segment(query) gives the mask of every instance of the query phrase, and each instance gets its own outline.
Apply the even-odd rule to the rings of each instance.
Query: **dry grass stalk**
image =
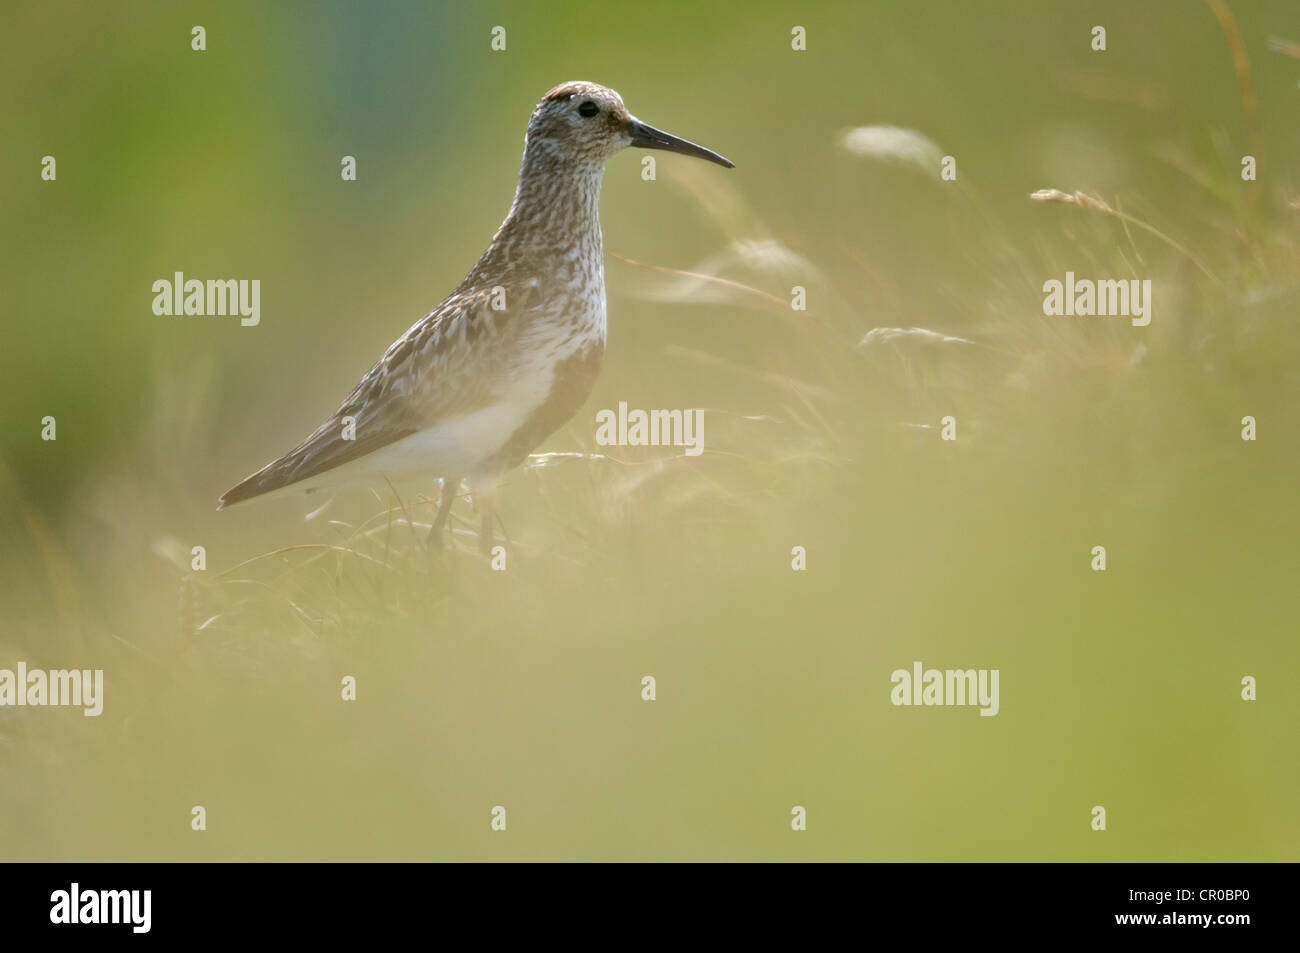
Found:
[[[1153,235],[1189,259],[1200,271],[1217,284],[1222,285],[1222,280],[1209,269],[1198,256],[1189,249],[1155,227],[1144,221],[1112,207],[1100,198],[1078,191],[1070,193],[1057,189],[1041,189],[1030,194],[1032,200],[1071,205],[1080,208],[1098,211],[1140,228]]]

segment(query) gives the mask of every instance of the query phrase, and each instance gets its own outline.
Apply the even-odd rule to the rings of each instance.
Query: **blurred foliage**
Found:
[[[808,52],[790,52],[791,7],[684,4],[6,4],[2,10],[0,311],[5,415],[0,416],[0,663],[106,668],[106,712],[0,710],[0,857],[25,859],[400,858],[1292,859],[1298,854],[1294,613],[1300,276],[1300,62],[1269,38],[1300,40],[1300,12],[1291,0],[1232,4],[1260,109],[1251,120],[1226,36],[1208,3],[1113,3],[802,4]],[[473,263],[508,207],[529,109],[552,84],[579,77],[614,86],[638,116],[734,158],[734,172],[663,156],[653,184],[630,154],[609,163],[603,200],[610,318],[608,361],[587,410],[540,449],[563,453],[512,473],[503,501],[510,571],[492,574],[473,554],[471,503],[459,503],[456,548],[436,555],[421,547],[433,486],[387,487],[213,512],[218,493],[313,429],[395,337],[438,302]],[[634,407],[707,407],[704,457],[594,446],[591,412],[624,400]],[[1001,669],[1001,713],[891,707],[888,674],[912,664]],[[262,279],[262,322],[153,316],[151,282],[174,273]],[[1065,274],[1153,280],[1153,322],[1042,316],[1042,282]],[[845,149],[849,129],[881,125],[914,131],[959,162],[957,183]],[[1043,187],[1091,193],[1171,240],[1099,211],[1028,200]],[[1240,181],[1240,156],[1258,150],[1259,182]],[[939,442],[936,425],[948,413],[960,422],[957,443]],[[492,805],[509,807],[509,833],[488,831]],[[189,831],[190,805],[208,807],[209,832]],[[358,182],[339,182],[340,156],[358,156]],[[1108,546],[1109,571],[1088,572],[1090,548]],[[342,675],[358,676],[358,702],[338,701]],[[1259,678],[1259,702],[1238,700],[1243,674]],[[794,284],[808,287],[808,312],[784,305]],[[1087,829],[1092,805],[1108,807],[1110,830]],[[793,804],[809,808],[809,831],[788,830]],[[808,547],[809,572],[790,572],[791,546]],[[1092,25],[1107,25],[1108,51],[1089,50]],[[658,701],[639,701],[642,675],[658,678]],[[208,571],[190,572],[191,546],[207,547]],[[507,26],[507,52],[488,50],[493,25]],[[1260,421],[1256,444],[1238,438],[1245,414]],[[38,178],[44,154],[58,158],[57,183]],[[207,52],[189,50],[192,25],[207,27]],[[58,441],[38,439],[44,415],[58,417]]]

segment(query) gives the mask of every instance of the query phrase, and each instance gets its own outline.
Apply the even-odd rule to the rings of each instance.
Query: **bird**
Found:
[[[663,150],[734,168],[734,163],[712,150],[649,125],[631,115],[617,91],[595,83],[571,80],[549,89],[530,114],[515,194],[507,215],[478,261],[455,289],[392,344],[327,419],[296,446],[222,494],[218,510],[276,491],[295,488],[307,491],[376,479],[425,475],[442,480],[438,508],[427,538],[431,548],[440,546],[461,482],[468,482],[482,519],[478,540],[482,553],[492,552],[498,489],[505,474],[579,411],[595,384],[605,349],[607,318],[599,197],[606,161],[627,147]]]

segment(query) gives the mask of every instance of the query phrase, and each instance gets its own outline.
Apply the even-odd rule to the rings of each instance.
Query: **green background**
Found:
[[[490,859],[1295,860],[1300,855],[1296,613],[1300,270],[1300,58],[1300,9],[1291,1],[1233,3],[1256,112],[1211,4],[1177,3],[5,4],[0,11],[0,321],[0,666],[105,668],[105,712],[0,708],[0,856],[9,859]],[[610,327],[606,366],[585,409],[538,450],[602,454],[513,471],[504,492],[509,571],[494,574],[475,556],[468,501],[455,551],[433,557],[414,544],[434,487],[345,491],[309,520],[323,500],[290,498],[215,513],[217,495],[316,427],[387,345],[461,280],[508,209],[529,110],[547,88],[572,78],[616,87],[638,117],[727,154],[735,171],[659,153],[657,181],[642,182],[639,154],[610,161],[602,201]],[[999,668],[1002,712],[891,706],[889,673],[919,660],[929,668]],[[705,407],[705,455],[594,445],[595,410]],[[1042,283],[1065,274],[1153,280],[1153,321],[1043,316]],[[152,281],[172,275],[262,280],[261,321],[152,315]],[[958,182],[939,182],[936,169],[851,155],[840,143],[845,130],[878,123],[917,130],[958,160]],[[1108,214],[1028,199],[1037,188],[1087,191],[1166,236]],[[876,327],[929,329],[976,343],[858,342]],[[726,278],[703,284],[623,260]],[[339,701],[340,678],[357,676],[358,701]],[[1257,156],[1259,181],[1241,182],[1240,158]],[[340,181],[341,156],[358,157],[358,181]],[[509,809],[506,833],[488,829],[494,804]],[[808,808],[808,831],[790,830],[791,806]],[[788,308],[792,286],[808,288],[808,311]],[[189,572],[193,545],[207,547],[207,571]],[[1094,24],[1108,28],[1108,51],[1089,49]],[[1242,676],[1258,678],[1259,700],[1240,700]],[[1089,570],[1093,546],[1107,546],[1107,572]],[[191,806],[207,808],[208,830],[190,831]],[[1089,829],[1093,805],[1108,809],[1108,831]],[[641,676],[657,677],[657,701],[640,700]],[[957,418],[958,440],[938,439],[942,416]],[[44,415],[57,417],[58,441],[39,440]],[[1258,419],[1258,441],[1239,439],[1244,415]],[[57,157],[57,182],[39,179],[45,154]],[[807,27],[807,51],[790,50],[793,25]],[[790,570],[794,545],[807,547],[808,571]],[[189,49],[193,25],[207,28],[207,51]],[[496,24],[507,27],[507,51],[488,47]]]

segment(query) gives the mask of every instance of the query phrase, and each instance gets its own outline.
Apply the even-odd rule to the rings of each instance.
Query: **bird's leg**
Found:
[[[481,554],[490,557],[494,542],[493,519],[494,519],[491,507],[485,505],[483,514],[479,538],[479,546]]]
[[[453,503],[459,490],[460,478],[443,478],[437,514],[430,529],[427,544],[430,549],[437,547],[441,548],[441,537],[444,530],[447,525]]]
[[[474,482],[473,488],[476,501],[479,505],[481,516],[481,527],[479,537],[479,550],[485,556],[491,556],[494,540],[494,523],[496,519],[498,478],[479,479]]]

